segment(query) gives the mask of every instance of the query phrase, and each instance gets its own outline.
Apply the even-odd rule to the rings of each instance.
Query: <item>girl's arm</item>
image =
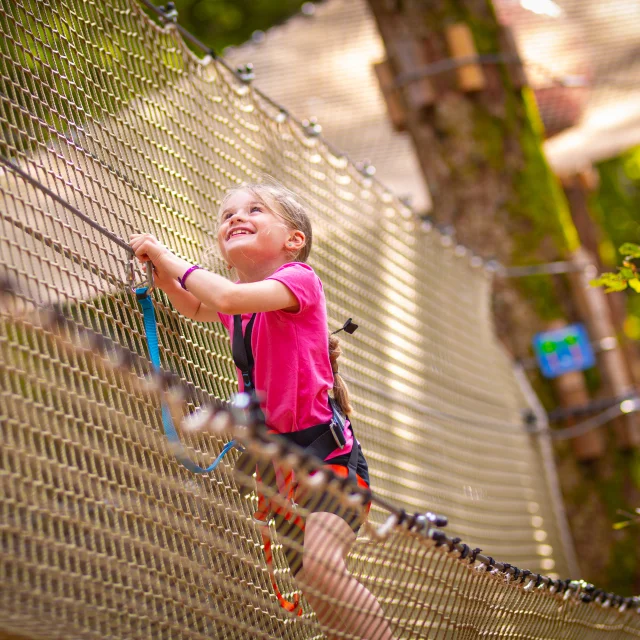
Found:
[[[155,285],[166,293],[173,307],[182,315],[190,319],[208,322],[220,321],[217,312],[211,313],[207,313],[202,304],[192,293],[182,288],[176,278],[171,278],[164,282],[158,282],[157,274],[154,278]]]
[[[265,280],[253,283],[233,283],[220,275],[201,269],[193,271],[188,277],[187,285],[190,291],[185,291],[177,281],[192,265],[188,262],[174,255],[149,234],[138,234],[131,237],[131,244],[138,258],[143,262],[151,261],[156,269],[158,286],[166,292],[175,308],[184,315],[193,319],[206,322],[219,321],[218,312],[233,315],[237,314],[281,310],[296,312],[299,308],[298,300],[286,285],[274,280]]]

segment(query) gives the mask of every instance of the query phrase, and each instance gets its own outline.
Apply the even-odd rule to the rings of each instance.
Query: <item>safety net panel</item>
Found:
[[[636,614],[581,602],[578,591],[548,582],[569,574],[570,558],[547,454],[522,425],[527,402],[493,333],[490,305],[491,276],[479,260],[422,224],[397,199],[343,158],[330,153],[313,128],[301,126],[218,61],[193,57],[171,25],[160,28],[131,0],[109,2],[0,0],[0,161],[0,247],[3,287],[1,346],[2,501],[0,563],[0,629],[33,637],[317,637],[327,629],[338,637],[376,637],[325,626],[322,603],[376,620],[379,635],[388,627],[396,637],[503,635],[561,637],[610,630],[623,636],[639,625]],[[132,232],[152,232],[183,258],[228,274],[221,260],[207,251],[215,241],[217,210],[226,189],[267,173],[305,199],[315,225],[311,264],[324,281],[331,329],[352,316],[361,328],[344,341],[341,369],[350,383],[355,407],[354,426],[368,459],[375,502],[346,563],[387,620],[337,591],[309,587],[300,601],[302,616],[283,607],[270,580],[275,575],[284,602],[293,602],[296,587],[287,553],[300,547],[299,530],[279,527],[266,563],[264,530],[252,520],[260,506],[250,470],[232,472],[236,450],[210,475],[194,475],[183,467],[163,434],[162,398],[142,384],[150,372],[143,320],[131,285],[145,278],[132,263],[127,239]],[[205,402],[228,399],[237,388],[228,337],[220,324],[193,323],[174,312],[163,293],[154,292],[161,363],[189,389],[175,423]],[[416,531],[416,517],[397,525],[403,514],[428,510],[446,513],[451,531],[495,556],[547,578],[531,580],[528,573],[480,575],[485,566],[458,544]],[[208,428],[179,430],[189,456],[204,466],[223,449],[229,435]],[[119,368],[83,343],[83,328],[93,330],[135,357]],[[42,308],[54,309],[63,326],[35,319]],[[341,483],[325,490],[346,501]],[[300,505],[300,521],[305,523],[309,501]],[[323,562],[332,549],[311,551]],[[312,483],[308,495],[325,494]]]

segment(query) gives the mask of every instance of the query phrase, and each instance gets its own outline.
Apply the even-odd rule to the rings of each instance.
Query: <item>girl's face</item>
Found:
[[[271,262],[280,258],[286,261],[294,242],[293,236],[300,233],[288,228],[282,219],[257,199],[255,195],[247,191],[234,192],[226,201],[220,219],[218,234],[218,242],[222,256],[230,265],[242,269],[247,263],[256,264],[263,262]]]

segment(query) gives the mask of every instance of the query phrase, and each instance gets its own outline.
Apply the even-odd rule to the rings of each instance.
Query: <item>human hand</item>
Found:
[[[173,254],[151,234],[132,234],[130,237],[130,244],[136,256],[140,262],[144,264],[144,269],[153,269],[154,280],[154,284],[157,288],[162,289],[170,288],[177,283],[175,278],[169,275],[167,271],[164,267],[163,261]]]
[[[150,261],[156,265],[160,262],[163,255],[171,252],[158,241],[153,234],[130,234],[130,244],[136,256],[140,262],[145,262]]]

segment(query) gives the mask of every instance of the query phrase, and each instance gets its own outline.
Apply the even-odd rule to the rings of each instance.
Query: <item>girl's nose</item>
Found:
[[[228,218],[228,222],[231,223],[237,221],[241,221],[245,220],[245,215],[243,211],[239,210],[234,213]]]

